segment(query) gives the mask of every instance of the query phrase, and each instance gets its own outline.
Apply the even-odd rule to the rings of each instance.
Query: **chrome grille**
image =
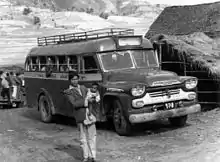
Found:
[[[170,95],[170,96],[175,95],[180,93],[180,89],[172,89],[170,90],[164,90],[160,91],[152,92],[149,93],[149,96],[153,98],[154,97],[161,97],[165,96]]]

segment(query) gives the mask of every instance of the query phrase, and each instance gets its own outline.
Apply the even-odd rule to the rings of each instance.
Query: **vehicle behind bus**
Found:
[[[16,108],[21,107],[25,105],[25,94],[23,80],[22,74],[21,74],[18,76],[16,76],[16,83],[20,82],[19,83],[14,89],[13,85],[12,87],[9,82],[6,78],[7,78],[6,74],[8,73],[9,74],[8,72],[1,71],[2,75],[1,73],[0,79],[1,83],[0,90],[0,107],[3,108],[7,107],[8,108]],[[9,86],[8,89],[9,90],[2,88],[6,86],[6,87]],[[3,78],[5,78],[5,82],[4,82]],[[8,83],[5,83],[6,81]]]
[[[62,91],[68,88],[69,84],[69,71],[77,71],[80,76],[80,83],[89,88],[93,82],[98,82],[101,96],[100,108],[101,118],[97,119],[100,123],[112,119],[116,132],[120,135],[130,135],[132,132],[132,127],[136,124],[156,120],[163,118],[168,118],[171,124],[175,126],[184,126],[187,119],[187,115],[201,111],[200,104],[197,103],[197,78],[188,76],[179,76],[173,72],[161,70],[157,54],[150,41],[138,35],[134,35],[134,29],[111,28],[79,33],[73,33],[48,37],[38,38],[38,47],[33,48],[26,57],[25,68],[25,76],[27,103],[29,107],[35,107],[40,111],[42,121],[47,122],[52,122],[55,114],[59,114],[71,117],[75,117],[75,111],[62,93]]]

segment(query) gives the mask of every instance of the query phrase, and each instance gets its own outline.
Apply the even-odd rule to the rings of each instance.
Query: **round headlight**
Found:
[[[187,80],[185,83],[185,87],[188,89],[192,89],[196,87],[198,83],[198,80],[195,78],[194,78]]]
[[[145,90],[145,86],[143,85],[137,85],[131,89],[131,94],[134,96],[140,96],[144,94]]]

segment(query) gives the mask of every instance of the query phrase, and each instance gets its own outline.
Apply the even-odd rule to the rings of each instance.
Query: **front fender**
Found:
[[[194,78],[192,79],[196,78],[197,80],[197,77],[191,76],[181,76],[178,78],[182,81],[180,82],[183,82],[189,79]]]
[[[55,115],[55,108],[53,102],[53,101],[50,94],[46,89],[42,88],[41,87],[40,92],[38,95],[37,100],[37,107],[39,111],[39,102],[38,102],[40,98],[41,95],[45,95],[48,99],[50,103],[49,102],[50,106],[51,109],[53,115],[54,113]]]
[[[131,96],[125,93],[111,92],[107,92],[103,97],[103,104],[104,106],[104,102],[108,101],[109,102],[113,102],[108,100],[111,99],[118,99],[122,107],[122,110],[126,118],[128,118],[128,112],[131,108],[132,110],[131,103]]]

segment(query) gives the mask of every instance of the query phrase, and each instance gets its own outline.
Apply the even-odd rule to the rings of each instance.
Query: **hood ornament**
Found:
[[[166,96],[169,98],[171,98],[171,93],[167,88],[165,91]]]

